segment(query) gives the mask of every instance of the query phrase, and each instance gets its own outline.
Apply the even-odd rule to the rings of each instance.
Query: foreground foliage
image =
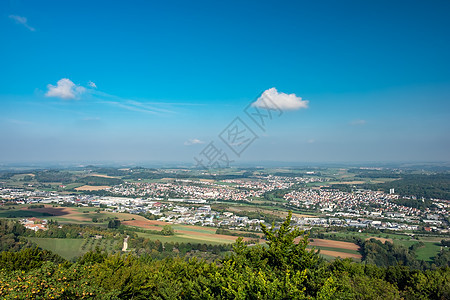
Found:
[[[279,229],[262,227],[268,241],[266,246],[247,247],[240,239],[233,246],[233,253],[227,258],[211,263],[194,258],[189,260],[178,258],[155,260],[146,254],[139,257],[134,255],[122,256],[118,254],[113,256],[100,251],[88,252],[75,263],[62,262],[49,255],[40,254],[38,249],[27,249],[15,253],[7,252],[2,253],[0,264],[0,298],[71,299],[403,299],[450,299],[450,268],[444,268],[424,271],[415,270],[399,265],[387,267],[358,264],[348,260],[337,260],[328,264],[313,250],[307,250],[308,236],[303,232],[290,227],[290,214]]]

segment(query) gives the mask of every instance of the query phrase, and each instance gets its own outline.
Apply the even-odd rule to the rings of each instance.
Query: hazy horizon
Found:
[[[288,169],[305,168],[319,169],[324,168],[375,168],[398,169],[450,170],[450,162],[424,162],[402,161],[371,161],[311,162],[266,161],[239,161],[238,163],[232,164],[228,168],[246,169],[247,168],[284,168]],[[187,168],[191,169],[196,168],[195,162],[189,161],[87,161],[73,162],[51,161],[29,162],[0,162],[0,170],[23,170],[46,169],[71,169],[93,167],[104,168],[136,168],[136,167],[169,169],[172,168]]]

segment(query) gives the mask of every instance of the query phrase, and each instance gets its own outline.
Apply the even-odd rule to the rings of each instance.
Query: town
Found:
[[[27,204],[51,204],[100,207],[110,212],[138,214],[155,218],[168,223],[230,228],[239,230],[260,231],[259,224],[267,221],[262,218],[250,218],[238,209],[217,211],[213,208],[218,204],[223,203],[230,205],[242,203],[258,207],[258,202],[267,204],[270,199],[273,205],[283,209],[304,212],[293,215],[293,224],[303,229],[334,226],[362,229],[369,228],[408,232],[421,231],[432,231],[444,234],[448,233],[449,200],[432,199],[434,206],[421,209],[401,205],[396,202],[400,197],[392,188],[389,193],[356,188],[349,192],[327,186],[328,178],[313,176],[302,177],[298,176],[257,176],[253,178],[213,180],[207,179],[165,179],[154,182],[127,182],[104,188],[105,196],[91,194],[87,191],[81,194],[33,189],[11,188],[0,188],[0,197],[2,206],[8,203]],[[268,197],[272,193],[278,193],[280,197],[275,199]],[[315,184],[315,187],[307,187],[306,184]]]

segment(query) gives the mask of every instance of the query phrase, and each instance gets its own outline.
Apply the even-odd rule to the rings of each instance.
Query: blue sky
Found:
[[[0,2],[0,162],[65,161],[192,161],[211,141],[235,162],[258,161],[326,162],[352,161],[371,162],[394,161],[450,161],[450,32],[450,1],[261,1],[163,1],[156,3],[149,1],[22,1]],[[269,121],[263,131],[245,114],[244,109],[270,88],[277,88],[276,101],[296,101],[301,105],[283,108],[282,115]],[[241,153],[236,156],[218,135],[238,116],[258,137]]]

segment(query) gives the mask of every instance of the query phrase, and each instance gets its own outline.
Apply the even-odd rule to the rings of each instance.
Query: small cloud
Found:
[[[350,122],[350,125],[355,126],[361,126],[366,124],[367,123],[366,120],[359,119],[357,120],[352,120],[354,121]]]
[[[88,83],[89,87],[93,88],[97,88],[96,84],[94,82],[90,81]]]
[[[308,145],[309,144],[311,144],[315,143],[315,140],[314,139],[311,139],[307,140]]]
[[[78,86],[71,81],[70,79],[64,78],[58,81],[56,86],[49,84],[47,86],[48,90],[45,95],[47,97],[56,97],[64,99],[76,99],[82,94],[86,92],[85,88],[81,86]]]
[[[302,98],[295,95],[296,94],[291,94],[279,93],[276,88],[270,88],[262,93],[260,97],[252,104],[252,106],[260,108],[278,110],[296,110],[304,108],[308,108],[309,101],[305,100],[302,100]]]
[[[198,139],[190,139],[186,141],[185,140],[184,145],[188,146],[198,144],[204,144],[205,142]]]
[[[20,16],[16,15],[10,15],[9,18],[13,20],[18,24],[20,24],[24,26],[31,31],[35,32],[35,28],[34,28],[29,25],[28,26],[27,18],[25,17]]]

